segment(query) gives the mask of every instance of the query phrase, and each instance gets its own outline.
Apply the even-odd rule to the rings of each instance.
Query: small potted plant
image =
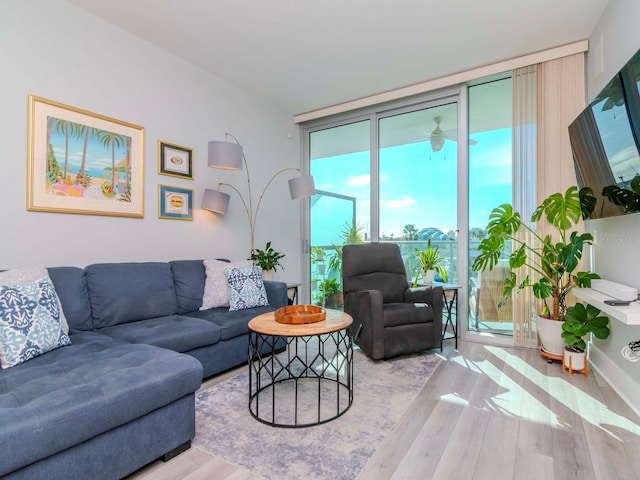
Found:
[[[433,248],[431,244],[431,239],[428,239],[427,247],[426,250],[422,250],[416,249],[416,255],[419,264],[419,268],[416,274],[413,285],[417,286],[419,277],[422,276],[423,284],[427,286],[432,285],[436,271],[446,283],[446,271],[440,264],[444,261],[444,256],[440,254],[439,248]]]
[[[274,250],[271,245],[270,241],[266,243],[265,249],[254,249],[251,253],[250,260],[252,260],[256,266],[262,267],[263,273],[263,277],[265,280],[269,280],[273,279],[273,274],[277,269],[278,266],[282,267],[280,261],[285,255]]]
[[[585,305],[578,303],[574,306],[568,307],[566,319],[562,325],[562,333],[561,335],[565,342],[563,361],[564,368],[568,368],[571,374],[574,371],[580,371],[587,374],[586,352],[586,344],[584,337],[590,333],[596,337],[603,340],[609,337],[610,333],[609,325],[609,317],[599,314],[602,312],[597,308],[589,304]]]
[[[341,287],[339,282],[335,279],[327,278],[320,283],[319,287],[319,291],[324,301],[324,305],[328,308],[335,308],[337,305],[337,296],[341,291]]]

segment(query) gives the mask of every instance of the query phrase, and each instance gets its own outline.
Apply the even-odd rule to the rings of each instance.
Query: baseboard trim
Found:
[[[594,370],[598,372],[634,412],[636,415],[640,416],[640,385],[625,372],[609,357],[592,344],[589,344],[589,361]]]

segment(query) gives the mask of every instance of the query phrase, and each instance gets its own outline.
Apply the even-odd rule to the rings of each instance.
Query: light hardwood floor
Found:
[[[608,385],[592,370],[587,378],[578,373],[568,376],[559,363],[549,364],[536,351],[460,342],[458,350],[445,349],[446,358],[430,378],[397,426],[377,450],[360,474],[357,480],[419,479],[474,480],[489,479],[604,480],[630,479],[640,480],[640,420]],[[204,479],[211,480],[255,480],[263,478],[193,447],[167,463],[155,462],[128,478],[142,480]],[[206,388],[239,372],[235,370],[205,382]]]

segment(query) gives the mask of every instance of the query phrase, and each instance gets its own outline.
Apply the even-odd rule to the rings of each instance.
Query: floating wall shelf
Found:
[[[596,291],[589,288],[577,288],[571,291],[577,298],[596,307],[609,317],[615,318],[623,323],[630,325],[640,325],[640,304],[636,301],[632,302],[627,306],[611,306],[604,303],[604,300],[612,300],[613,298]]]

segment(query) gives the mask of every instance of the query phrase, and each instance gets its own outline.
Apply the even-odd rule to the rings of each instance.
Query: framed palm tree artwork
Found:
[[[131,217],[143,218],[143,198],[144,128],[140,126],[35,96],[29,94],[28,131],[28,169],[27,210],[32,211]]]

